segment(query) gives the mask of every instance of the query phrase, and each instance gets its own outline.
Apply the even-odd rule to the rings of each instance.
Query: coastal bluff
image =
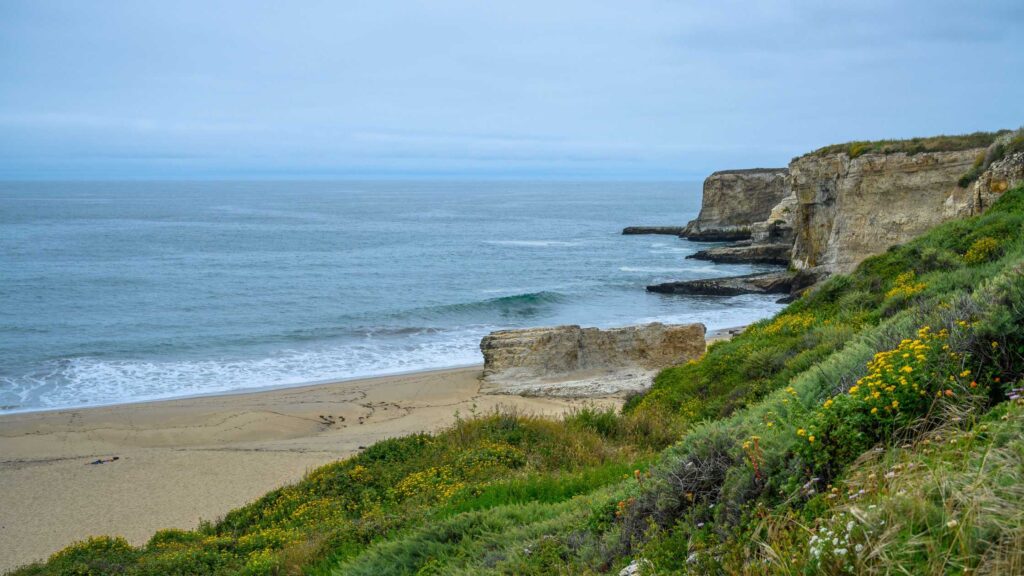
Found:
[[[728,170],[714,173],[705,180],[701,214],[687,225],[681,236],[693,240],[733,242],[699,251],[687,257],[721,263],[775,264],[789,267],[804,279],[793,287],[798,290],[835,274],[849,273],[863,260],[909,240],[942,223],[983,213],[1004,192],[1024,180],[1023,131],[1005,131],[957,136],[941,136],[903,141],[855,142],[829,146],[793,159],[785,169]]]
[[[972,215],[974,203],[969,190],[958,185],[958,179],[972,167],[976,157],[985,152],[985,148],[970,148],[964,150],[910,154],[901,152],[892,154],[872,153],[854,157],[845,152],[820,156],[810,155],[796,159],[790,165],[791,181],[790,186],[797,203],[794,245],[791,260],[796,269],[817,269],[826,275],[850,272],[862,260],[912,238],[945,221]]]
[[[669,325],[653,323],[612,329],[584,328],[576,325],[496,331],[483,338],[480,347],[485,360],[482,392],[539,396],[585,397],[592,396],[611,396],[646,389],[655,373],[663,368],[698,358],[704,353],[706,327],[702,324]]]
[[[680,235],[694,241],[729,241],[749,239],[752,235],[751,224],[767,220],[773,207],[787,195],[786,183],[788,172],[786,168],[756,168],[754,169],[726,170],[715,172],[704,180],[701,209],[697,218],[689,222]]]

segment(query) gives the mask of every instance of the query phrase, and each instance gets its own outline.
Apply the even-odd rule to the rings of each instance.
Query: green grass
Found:
[[[867,154],[882,154],[905,153],[911,155],[928,152],[945,152],[987,147],[993,143],[997,137],[1009,131],[1003,130],[996,132],[978,132],[962,135],[945,135],[897,140],[859,141],[830,145],[814,151],[805,156],[821,157],[832,154],[846,154],[852,158]]]
[[[645,460],[632,463],[610,462],[600,466],[572,473],[535,474],[493,483],[478,491],[469,490],[452,498],[448,504],[438,510],[436,516],[445,517],[465,512],[513,504],[520,504],[533,502],[546,503],[561,502],[633,476],[637,470],[647,470],[648,464]]]

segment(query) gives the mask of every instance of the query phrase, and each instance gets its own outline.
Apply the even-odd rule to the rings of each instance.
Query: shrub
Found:
[[[885,295],[887,299],[907,299],[921,292],[926,288],[926,284],[922,282],[916,282],[916,276],[915,271],[911,270],[901,274],[896,278],[892,287],[887,291]]]
[[[1000,255],[1001,249],[999,241],[994,238],[986,236],[975,241],[963,256],[964,262],[969,265],[975,265],[987,262],[995,259]]]
[[[138,553],[125,539],[102,536],[90,538],[84,541],[75,543],[51,556],[48,561],[48,567],[53,573],[70,576],[102,576],[119,573],[136,560]]]
[[[961,369],[969,360],[964,354],[951,349],[948,330],[944,329],[934,333],[927,325],[917,332],[917,338],[904,340],[894,349],[878,352],[867,366],[868,372],[844,393],[826,399],[795,433],[799,437],[798,450],[805,461],[814,465],[818,473],[829,479],[840,469],[880,441],[890,440],[898,433],[912,426],[921,426],[943,412],[939,409],[944,402],[970,402],[972,398],[987,398],[988,382],[979,383],[970,369]]]

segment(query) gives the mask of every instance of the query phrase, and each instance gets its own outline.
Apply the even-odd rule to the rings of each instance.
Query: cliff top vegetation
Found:
[[[855,141],[825,146],[800,157],[821,157],[833,154],[846,154],[853,159],[866,154],[884,154],[905,153],[909,155],[928,152],[947,152],[989,147],[1000,136],[1009,132],[1009,130],[1002,130],[995,132],[978,132],[962,135],[944,135],[897,140]]]

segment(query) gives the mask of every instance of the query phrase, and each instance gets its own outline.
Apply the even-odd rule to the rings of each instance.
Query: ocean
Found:
[[[706,245],[667,236],[621,236],[626,225],[680,225],[697,215],[700,204],[700,183],[556,182],[342,182],[0,182],[0,412],[91,406],[290,385],[480,363],[480,337],[496,329],[566,324],[607,327],[649,322],[703,322],[711,329],[745,324],[781,310],[772,296],[690,297],[647,294],[643,286],[656,282],[744,274],[766,267],[712,264],[683,258]]]

